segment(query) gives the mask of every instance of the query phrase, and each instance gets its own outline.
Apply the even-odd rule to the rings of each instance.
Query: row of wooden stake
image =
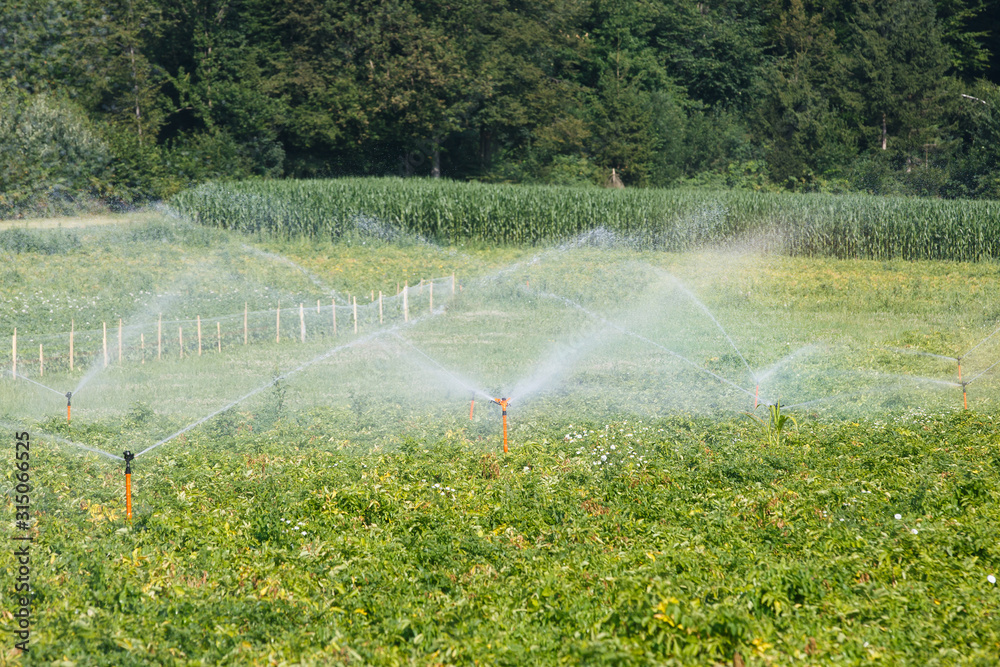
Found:
[[[75,323],[71,319],[71,329],[69,333],[69,370],[74,371],[75,356],[74,351]],[[12,372],[14,377],[18,376],[17,369],[18,352],[17,343],[17,328],[14,328],[12,339]],[[102,345],[104,368],[110,365],[110,359],[108,351],[107,326],[105,321],[102,325],[103,336]],[[163,349],[162,313],[157,321],[157,359],[162,359]],[[299,303],[300,341],[304,343],[306,338],[305,313],[304,304]],[[123,321],[118,319],[118,364],[123,362]],[[352,309],[354,334],[358,333],[358,309],[356,295],[349,298]],[[409,322],[408,284],[402,288],[404,322]],[[245,302],[243,324],[243,344],[247,346],[249,337],[248,316],[248,305]],[[196,320],[198,347],[198,355],[201,356],[203,349],[203,340],[201,319],[198,315]],[[276,312],[276,343],[281,341],[281,308],[279,303]],[[383,293],[378,291],[378,302],[379,324],[384,324]],[[44,346],[39,343],[39,376],[44,378]],[[338,333],[336,306],[336,300],[332,300],[332,333]],[[181,359],[184,357],[183,327],[178,326],[178,341]],[[222,353],[222,338],[221,323],[217,321],[217,350]],[[433,282],[428,280],[429,292],[429,311],[433,313]],[[141,363],[145,363],[145,341],[144,334],[140,332],[140,345],[142,352]],[[453,273],[451,279],[451,293],[455,293],[455,278]],[[317,300],[316,311],[321,313],[321,301]],[[425,281],[421,280],[420,286],[421,292]],[[373,303],[375,298],[373,290],[372,295]]]

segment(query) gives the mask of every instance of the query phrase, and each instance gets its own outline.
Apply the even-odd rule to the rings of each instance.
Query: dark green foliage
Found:
[[[997,0],[796,0],[645,3],[633,0],[431,3],[357,0],[305,1],[30,0],[0,4],[0,75],[24,112],[13,113],[3,101],[6,125],[0,127],[0,217],[73,209],[90,199],[117,206],[170,195],[191,185],[220,177],[443,176],[466,180],[566,184],[605,184],[614,168],[627,186],[693,184],[732,188],[837,192],[859,188],[884,194],[996,198],[1000,191],[995,132],[1000,24]],[[34,128],[26,139],[8,127],[13,121]]]
[[[0,217],[6,217],[15,212],[35,211],[40,213],[73,210],[76,199],[104,194],[111,176],[109,147],[78,106],[55,95],[28,95],[11,85],[0,83],[0,202]]]

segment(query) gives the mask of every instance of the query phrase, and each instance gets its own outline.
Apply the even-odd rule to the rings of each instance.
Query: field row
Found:
[[[598,244],[614,241],[640,247],[680,251],[720,244],[751,244],[755,249],[796,255],[878,259],[936,259],[976,261],[1000,257],[1000,203],[991,201],[957,201],[890,197],[776,194],[736,191],[711,193],[682,190],[609,190],[495,185],[418,180],[354,179],[225,183],[207,184],[180,194],[170,202],[178,211],[210,226],[269,236],[336,239],[359,236],[391,241],[408,234],[454,245],[470,241],[498,245],[536,244],[568,239],[597,230],[579,242]]]

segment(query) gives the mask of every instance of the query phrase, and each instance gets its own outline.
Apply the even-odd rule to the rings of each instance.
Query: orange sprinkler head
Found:
[[[474,409],[475,401],[475,394],[474,393],[471,400],[469,418],[471,421],[473,418]]]
[[[70,422],[71,418],[71,402],[72,392],[67,392],[65,396],[66,396],[67,400],[67,422]]]
[[[962,383],[963,395],[963,399],[964,409],[968,411],[967,394],[967,383]]]
[[[126,480],[126,518],[131,521],[132,518],[131,495],[131,462],[134,458],[134,454],[127,450],[123,452],[123,457],[126,462],[125,476]]]
[[[759,384],[757,384],[755,388],[754,403],[754,410],[755,408],[755,411],[759,404]]]

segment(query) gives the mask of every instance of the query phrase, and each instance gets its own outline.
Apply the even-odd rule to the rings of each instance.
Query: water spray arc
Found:
[[[505,397],[501,398],[494,398],[483,391],[473,387],[454,374],[411,342],[394,332],[394,337],[405,344],[420,355],[452,380],[471,392],[471,397],[469,417],[471,421],[474,414],[475,398],[477,394],[496,404],[502,408],[503,438],[503,452],[508,453],[508,436],[507,407],[511,400]]]
[[[982,346],[1000,332],[1000,324],[993,331],[961,355],[957,356],[945,355],[903,348],[890,347],[889,349],[896,352],[919,355],[949,361],[954,361],[957,365],[958,383],[953,385],[962,388],[963,408],[968,411],[967,387],[999,364],[1000,360],[998,360],[968,380],[963,380],[962,362],[966,359],[976,350]]]
[[[560,301],[584,313],[593,319],[624,335],[629,336],[655,347],[663,351],[700,372],[705,374],[753,398],[755,393],[713,372],[665,346],[642,335],[625,328],[590,310],[573,300],[563,296],[549,292],[538,291],[538,295]]]
[[[397,331],[405,327],[415,325],[427,318],[437,317],[437,314],[428,314],[405,324],[396,324],[334,347],[291,369],[230,402],[221,408],[210,413],[137,453],[134,456],[141,456],[165,444],[216,416],[275,385],[281,381],[337,354],[342,351],[367,343],[387,335],[394,335],[398,336]]]
[[[755,392],[755,409],[758,402],[756,397],[759,392],[759,379],[754,372],[739,348],[735,343],[726,330],[707,306],[673,274],[654,268],[655,271],[670,278],[673,282],[676,288],[692,302],[714,323],[743,363],[750,377],[754,382],[756,387]]]

